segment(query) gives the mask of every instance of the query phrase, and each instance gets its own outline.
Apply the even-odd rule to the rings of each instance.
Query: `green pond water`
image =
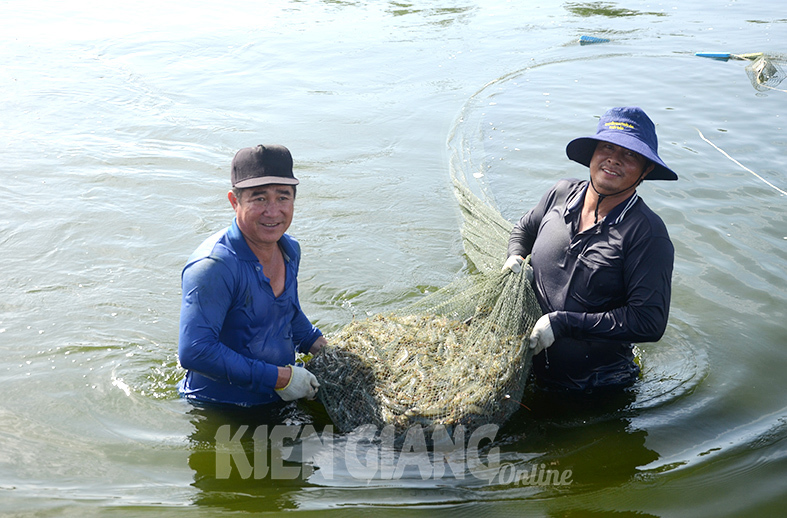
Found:
[[[500,0],[397,1],[139,2],[128,4],[35,1],[0,3],[0,176],[0,250],[3,258],[0,324],[0,513],[4,516],[244,516],[268,513],[489,516],[781,516],[787,500],[787,195],[787,82],[759,89],[746,73],[747,61],[701,59],[695,52],[765,53],[778,64],[787,50],[787,19],[781,2],[515,2]],[[528,392],[518,413],[479,447],[482,461],[508,466],[503,481],[419,470],[417,461],[393,476],[361,475],[348,452],[390,455],[354,434],[331,433],[324,409],[314,402],[251,412],[196,408],[178,397],[175,385],[184,373],[176,361],[181,267],[201,240],[230,223],[229,163],[237,148],[276,142],[291,148],[300,180],[292,233],[304,248],[299,283],[304,312],[327,334],[365,316],[401,307],[469,272],[460,237],[461,216],[451,188],[450,170],[458,170],[512,222],[521,217],[559,177],[585,177],[587,170],[565,158],[566,142],[593,132],[598,115],[618,105],[641,105],[657,124],[662,159],[681,175],[678,182],[647,183],[637,191],[666,222],[676,249],[670,324],[661,342],[637,346],[644,376],[630,391],[609,397],[555,398]],[[269,473],[253,457],[252,431],[280,424],[300,433],[309,425],[326,441],[318,457],[301,457],[293,441],[258,443]],[[234,459],[228,476],[221,476],[228,430],[234,435],[245,425],[248,431],[241,441],[256,472],[246,477]],[[507,475],[548,471],[571,472],[568,485],[517,483]],[[271,476],[282,453],[293,478]],[[580,44],[582,34],[603,38],[607,43]]]

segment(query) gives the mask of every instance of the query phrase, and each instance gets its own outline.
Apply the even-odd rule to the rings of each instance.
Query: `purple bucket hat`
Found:
[[[599,121],[596,134],[589,137],[583,137],[572,140],[566,147],[566,153],[569,159],[588,167],[598,141],[606,141],[639,153],[655,164],[654,169],[646,176],[645,180],[678,180],[677,174],[665,165],[657,153],[658,143],[654,124],[641,108],[635,107],[618,107],[608,110]]]

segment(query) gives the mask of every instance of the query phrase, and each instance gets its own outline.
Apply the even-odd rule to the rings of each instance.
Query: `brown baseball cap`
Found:
[[[236,187],[241,189],[271,184],[297,185],[300,181],[293,176],[293,160],[289,150],[281,145],[258,145],[254,147],[244,148],[238,151],[232,161],[231,170],[231,179],[232,187]]]

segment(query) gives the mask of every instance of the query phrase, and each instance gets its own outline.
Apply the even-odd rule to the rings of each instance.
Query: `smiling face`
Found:
[[[294,210],[294,192],[293,187],[288,185],[271,184],[242,190],[237,197],[231,190],[228,195],[229,200],[235,212],[238,226],[252,250],[261,250],[276,244],[289,227],[292,221]]]
[[[600,194],[613,195],[628,190],[637,186],[641,178],[645,177],[655,166],[639,153],[606,141],[599,141],[589,164],[591,177],[595,188]]]

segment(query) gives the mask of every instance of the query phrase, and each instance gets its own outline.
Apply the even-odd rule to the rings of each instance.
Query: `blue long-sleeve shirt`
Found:
[[[578,232],[581,209],[588,186],[588,181],[562,180],[546,193],[539,203],[520,220],[511,233],[508,255],[531,256],[536,294],[544,312],[549,314],[556,341],[545,353],[535,356],[533,370],[545,384],[584,390],[598,386],[624,384],[634,380],[639,370],[633,361],[630,342],[651,342],[660,339],[666,328],[669,310],[674,249],[662,220],[635,194],[617,205],[601,223],[583,232]]]
[[[286,277],[284,291],[276,298],[258,259],[248,246],[234,219],[231,226],[206,239],[189,258],[182,272],[182,298],[179,340],[179,359],[181,366],[189,371],[179,385],[180,393],[189,399],[249,406],[281,401],[274,388],[278,375],[278,367],[294,363],[296,350],[307,352],[321,333],[301,311],[297,290],[297,276],[300,259],[300,247],[296,240],[286,234],[278,242],[285,259]]]

